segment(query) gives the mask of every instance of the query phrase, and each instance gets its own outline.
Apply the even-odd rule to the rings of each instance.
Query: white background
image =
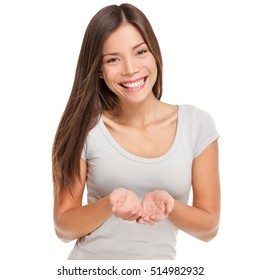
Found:
[[[258,270],[260,244],[259,239],[259,172],[260,147],[259,126],[260,117],[258,97],[260,93],[260,14],[259,1],[247,0],[242,1],[220,0],[144,1],[128,0],[146,14],[156,33],[162,50],[164,65],[164,88],[163,101],[178,104],[193,104],[210,112],[215,120],[220,136],[220,168],[222,191],[222,211],[219,235],[209,243],[203,243],[181,232],[178,237],[178,254],[176,264],[188,265],[194,263],[207,269],[207,277],[202,279],[234,279],[238,276],[255,280],[259,274]],[[54,235],[52,216],[52,194],[51,151],[54,134],[70,93],[78,56],[86,26],[93,15],[104,6],[112,4],[121,4],[122,1],[63,1],[59,0],[31,1],[0,1],[0,31],[1,36],[0,53],[0,123],[1,135],[0,139],[1,181],[0,212],[1,218],[0,243],[1,273],[6,273],[5,279],[14,279],[31,275],[38,279],[55,279],[55,271],[65,260],[74,243],[63,243]],[[163,264],[173,265],[172,261]],[[136,262],[137,266],[143,262]]]

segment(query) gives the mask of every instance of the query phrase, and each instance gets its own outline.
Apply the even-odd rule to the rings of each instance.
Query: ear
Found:
[[[99,78],[102,79],[103,79],[103,75],[102,71],[99,71]]]

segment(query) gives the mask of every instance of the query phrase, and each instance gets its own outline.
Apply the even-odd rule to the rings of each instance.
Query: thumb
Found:
[[[174,206],[174,201],[175,203],[174,199],[167,199],[165,202],[165,214],[167,215],[173,210]]]
[[[110,205],[113,213],[115,213],[117,211],[118,207],[118,198],[113,195],[110,195]]]
[[[117,208],[119,208],[115,205],[113,206],[112,207],[112,212],[115,213],[117,212]]]
[[[118,208],[118,199],[114,199],[116,200],[112,201],[111,205],[112,207],[112,212],[115,213],[117,212]]]

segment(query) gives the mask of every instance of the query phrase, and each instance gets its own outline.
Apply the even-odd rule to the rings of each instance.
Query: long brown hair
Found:
[[[99,79],[99,74],[102,64],[102,51],[103,45],[108,36],[126,21],[137,28],[142,35],[157,63],[157,79],[153,88],[153,93],[157,99],[160,99],[162,94],[162,59],[158,41],[148,20],[144,14],[138,9],[132,5],[128,4],[122,4],[119,6],[113,4],[102,9],[92,18],[87,27],[83,40],[78,60],[72,91],[57,129],[53,145],[52,154],[52,167],[55,197],[59,198],[65,188],[68,188],[71,194],[73,194],[73,185],[76,179],[80,177],[80,159],[85,139],[89,131],[95,126],[103,110],[113,110],[119,105],[117,96],[107,87],[103,79]]]

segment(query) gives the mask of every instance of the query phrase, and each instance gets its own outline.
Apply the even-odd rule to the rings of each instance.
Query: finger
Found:
[[[155,215],[153,215],[150,217],[150,221],[151,220],[154,222],[159,222],[167,218],[168,217],[164,214],[159,214]]]
[[[139,219],[135,221],[139,224],[146,225],[150,224],[148,223],[147,222],[142,219],[144,218],[139,218]]]
[[[167,216],[173,209],[174,205],[174,200],[170,199],[169,198],[166,202],[165,207],[165,212]]]
[[[152,218],[148,215],[149,216],[142,216],[143,221],[147,224],[154,224],[155,222],[155,220],[151,219]]]
[[[113,206],[112,207],[112,212],[115,214],[117,211],[117,206],[115,205]]]
[[[155,222],[151,220],[150,219],[150,218],[146,216],[146,217],[143,216],[137,220],[137,223],[146,225],[150,224],[154,224]]]
[[[117,197],[114,195],[110,195],[110,205],[113,213],[115,213],[117,211],[119,203],[119,201],[118,197]]]
[[[132,214],[134,215],[125,218],[125,220],[131,221],[135,221],[135,220],[139,219],[140,216],[136,214]]]
[[[137,219],[141,216],[139,213],[139,211],[133,210],[123,210],[119,208],[119,210],[117,214],[117,217],[122,218],[124,220],[133,221]]]
[[[130,217],[131,221],[137,220],[141,218],[142,216],[142,212],[141,211],[137,211],[135,214]]]
[[[152,219],[148,219],[150,220],[146,221],[146,224],[153,225],[155,224],[155,220],[154,222]]]
[[[171,206],[169,206],[167,205],[165,209],[165,214],[168,215],[172,210]]]
[[[137,210],[135,211],[131,211],[131,214],[133,214],[129,216],[129,220],[131,220],[131,221],[139,219],[142,215],[142,211],[141,210]]]

